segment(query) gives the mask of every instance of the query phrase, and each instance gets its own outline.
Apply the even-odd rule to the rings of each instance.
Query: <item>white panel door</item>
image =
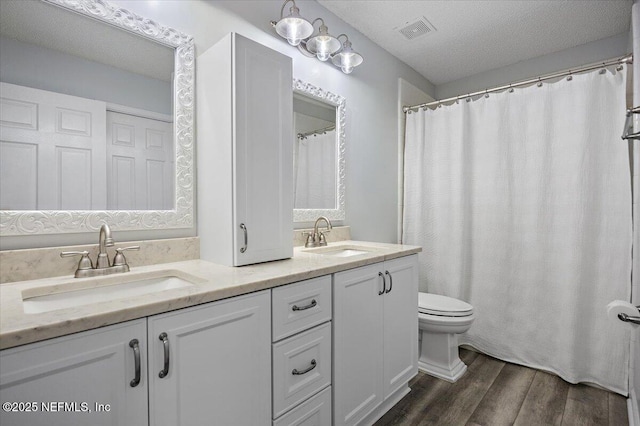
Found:
[[[106,209],[105,103],[98,101],[0,82],[0,153],[1,157],[0,180],[2,184],[0,191],[0,210],[102,210]]]
[[[107,176],[110,186],[108,197],[108,210],[169,210],[174,208],[174,162],[175,156],[173,140],[173,123],[127,114],[107,111]]]
[[[408,382],[418,371],[418,350],[417,346],[418,326],[418,271],[417,254],[384,262],[384,269],[387,290],[384,297],[384,397],[386,398]]]
[[[0,398],[2,403],[13,402],[29,403],[26,407],[33,412],[0,411],[0,423],[4,426],[55,426],[114,425],[141,426],[148,425],[146,351],[146,318],[1,351]],[[138,342],[140,361],[140,382],[133,387],[131,382],[135,377],[135,360],[134,349],[129,345],[135,338]]]
[[[380,274],[381,264],[375,264],[334,274],[334,316],[333,320],[334,332],[334,358],[333,362],[334,372],[333,386],[334,392],[334,425],[355,425],[383,401],[383,305],[384,295],[378,295],[384,286]]]
[[[292,113],[293,103],[291,58],[236,34],[234,38],[235,44],[235,107],[234,186],[235,218],[234,228],[236,236],[234,254],[236,266],[291,257],[292,253],[291,233],[293,228],[293,175],[292,164],[293,140]],[[245,245],[245,229],[247,238],[246,250],[241,250]]]
[[[149,344],[149,403],[151,425],[183,426],[222,425],[228,426],[267,425],[271,423],[271,377],[270,294],[268,290],[148,318]],[[165,332],[169,357],[168,372],[165,377],[160,378],[159,373],[164,367],[164,344],[159,337]]]

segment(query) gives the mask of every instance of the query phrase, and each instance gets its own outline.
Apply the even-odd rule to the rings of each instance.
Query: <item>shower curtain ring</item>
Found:
[[[537,87],[538,85],[538,87],[542,87],[543,85],[543,83],[539,77],[538,79]]]
[[[572,72],[570,71],[568,76],[567,77],[567,81],[571,81],[573,79]]]

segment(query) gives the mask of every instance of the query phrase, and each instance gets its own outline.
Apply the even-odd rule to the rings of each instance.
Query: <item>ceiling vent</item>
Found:
[[[436,29],[426,18],[422,17],[412,22],[407,23],[406,22],[404,26],[395,28],[395,30],[399,31],[407,40],[412,40],[425,35],[435,32]]]

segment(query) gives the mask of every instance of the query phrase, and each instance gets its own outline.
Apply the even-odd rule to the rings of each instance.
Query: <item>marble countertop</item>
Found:
[[[113,275],[99,279],[91,278],[77,279],[67,276],[11,283],[0,285],[0,349],[4,349],[135,319],[270,288],[420,252],[422,248],[414,246],[354,241],[329,243],[329,247],[359,246],[372,250],[366,253],[348,257],[327,256],[307,252],[302,246],[294,248],[294,258],[240,267],[228,267],[201,260],[193,260],[137,267],[132,267],[130,273]],[[195,276],[199,282],[193,285],[142,295],[38,313],[25,313],[23,303],[23,292],[26,297],[117,283],[124,279],[128,281],[161,275],[161,271],[170,271],[174,274]]]

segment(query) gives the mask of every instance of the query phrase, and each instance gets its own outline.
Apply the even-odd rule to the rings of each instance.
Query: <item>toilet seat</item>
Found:
[[[463,301],[449,297],[435,294],[419,292],[419,313],[439,316],[452,317],[460,317],[471,316],[473,313],[473,307],[469,304]]]

